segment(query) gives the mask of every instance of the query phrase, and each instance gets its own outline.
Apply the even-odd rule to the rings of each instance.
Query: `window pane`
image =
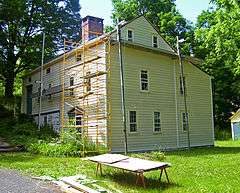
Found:
[[[137,130],[136,115],[136,111],[130,111],[129,113],[130,127],[130,132],[136,132]]]
[[[180,82],[179,80],[180,84],[180,94],[182,94],[183,96],[185,90],[185,94],[186,92],[186,88],[185,77],[183,77],[183,86],[182,83],[182,79],[180,75]]]
[[[49,74],[50,72],[50,68],[47,68],[46,70],[46,74]]]
[[[187,124],[188,118],[187,120],[188,116],[188,113],[182,113],[182,125],[183,131],[186,131],[187,129],[188,122]]]
[[[76,119],[76,125],[79,126],[77,125],[82,125],[81,116],[77,116]]]
[[[154,131],[161,131],[160,115],[160,112],[154,112]]]
[[[130,124],[130,132],[136,132],[136,124]]]
[[[128,41],[132,41],[133,35],[133,34],[132,30],[128,30]]]
[[[153,47],[157,48],[158,46],[157,36],[153,36]]]
[[[142,70],[141,73],[141,90],[148,90],[148,71]]]
[[[148,84],[146,83],[142,83],[141,87],[142,85],[142,88],[140,89],[144,90],[148,90]]]
[[[79,52],[78,54],[77,52],[76,59],[77,62],[82,60],[82,56]]]
[[[73,86],[74,84],[74,77],[71,77],[70,80],[70,86]]]

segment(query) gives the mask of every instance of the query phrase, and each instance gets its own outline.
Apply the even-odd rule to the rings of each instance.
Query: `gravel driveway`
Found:
[[[0,193],[61,193],[61,191],[55,186],[51,184],[36,180],[30,178],[22,175],[16,171],[3,169],[0,169]]]

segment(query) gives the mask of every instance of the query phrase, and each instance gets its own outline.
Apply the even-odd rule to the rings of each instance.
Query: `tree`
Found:
[[[176,37],[177,35],[186,40],[183,49],[183,53],[189,54],[191,44],[193,41],[194,36],[193,35],[193,28],[190,22],[187,21],[176,9],[175,0],[150,0],[152,1],[146,0],[112,0],[113,6],[114,8],[112,17],[115,24],[119,18],[119,21],[124,20],[128,21],[140,15],[144,15],[150,20],[153,25],[157,27],[162,36],[175,48],[176,42]]]
[[[238,0],[216,0],[212,2],[215,4],[215,8],[204,12],[198,17],[197,28],[195,32],[196,45],[195,52],[197,56],[204,59],[204,62],[202,68],[214,77],[214,95],[216,118],[216,124],[217,128],[222,129],[229,128],[229,118],[232,112],[237,110],[240,106],[240,31],[240,5]]]
[[[48,59],[53,56],[63,48],[63,39],[66,38],[75,40],[80,39],[81,23],[81,18],[79,13],[80,9],[79,0],[4,0],[0,0],[0,78],[4,84],[6,97],[13,97],[14,83],[15,79],[18,74],[26,70],[32,69],[40,64],[41,56],[42,32],[46,33],[46,39],[45,48],[46,58]]]

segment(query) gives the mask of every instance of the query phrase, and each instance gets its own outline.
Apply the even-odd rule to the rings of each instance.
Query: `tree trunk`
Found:
[[[11,76],[10,76],[6,78],[5,83],[5,97],[10,98],[14,97],[13,96],[14,86],[14,75],[13,77]]]

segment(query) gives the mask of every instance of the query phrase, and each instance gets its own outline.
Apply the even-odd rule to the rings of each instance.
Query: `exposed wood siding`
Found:
[[[102,73],[99,77],[94,74],[104,72],[106,71],[106,65],[105,56],[106,56],[104,43],[98,43],[98,45],[94,47],[89,48],[85,50],[85,57],[82,52],[77,52],[82,54],[82,61],[76,61],[74,55],[72,54],[66,57],[65,72],[64,78],[65,90],[65,100],[64,111],[65,118],[68,118],[68,112],[75,106],[83,108],[83,105],[88,108],[87,112],[89,120],[87,124],[89,128],[88,129],[88,135],[94,142],[96,138],[96,128],[98,124],[99,137],[98,142],[106,142],[106,99],[106,74]],[[56,63],[54,63],[50,66],[44,67],[43,74],[43,90],[49,90],[49,84],[51,84],[51,87],[57,87],[61,86],[61,79],[63,71],[63,60]],[[51,113],[52,111],[61,110],[61,102],[62,92],[57,92],[59,93],[52,94],[50,100],[49,97],[43,94],[42,99],[42,113]],[[37,116],[39,112],[38,91],[40,84],[35,82],[40,80],[40,72],[38,71],[31,75],[32,82],[28,83],[27,81],[29,77],[26,77],[24,81],[24,87],[25,89],[27,85],[32,84],[33,86],[33,93],[35,93],[35,97],[32,98],[33,110],[32,114]],[[70,90],[67,90],[70,85],[70,78],[74,77],[74,85],[83,85],[83,76],[87,76],[87,72],[90,72],[91,78],[91,90],[92,94],[88,96],[84,99],[84,102],[78,98],[83,96],[83,86],[77,86],[74,90],[74,96],[69,96]],[[22,112],[26,114],[26,92],[23,88],[23,99]],[[50,67],[50,73],[46,73],[46,69]],[[87,62],[86,63],[84,68],[83,62]],[[98,113],[98,117],[94,116]],[[82,118],[86,120],[86,117]],[[99,109],[96,108],[98,105]]]

